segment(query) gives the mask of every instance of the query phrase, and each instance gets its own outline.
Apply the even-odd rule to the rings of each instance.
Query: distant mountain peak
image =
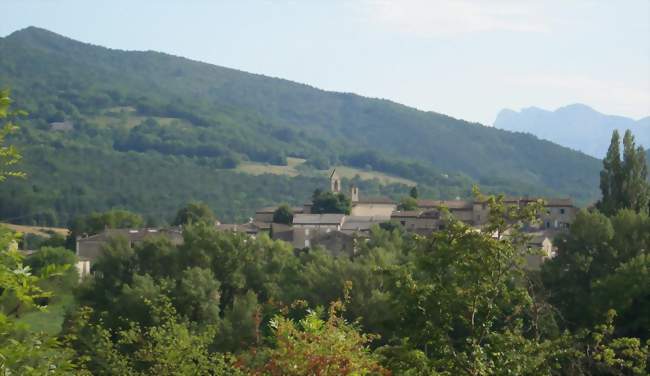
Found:
[[[7,38],[16,38],[21,37],[27,35],[48,35],[46,36],[65,38],[64,36],[48,30],[34,26],[28,26],[28,27],[15,31],[7,36]]]
[[[519,111],[505,110],[500,111],[494,123],[494,127],[506,130],[530,133],[536,136],[585,153],[598,158],[602,158],[607,150],[612,131],[617,128],[620,132],[631,129],[639,145],[650,145],[650,116],[637,121],[626,117],[604,114],[587,105],[580,103],[575,103],[560,107],[553,111],[532,107],[523,108]]]
[[[576,103],[561,107],[555,110],[555,112],[563,111],[575,111],[596,112],[600,113],[588,105],[587,105],[580,103]]]

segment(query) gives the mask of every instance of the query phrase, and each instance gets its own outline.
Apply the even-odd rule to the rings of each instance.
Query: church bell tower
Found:
[[[331,186],[330,188],[332,192],[336,193],[340,193],[341,191],[341,181],[339,177],[336,173],[336,169],[334,169],[331,174],[330,177],[330,182]]]

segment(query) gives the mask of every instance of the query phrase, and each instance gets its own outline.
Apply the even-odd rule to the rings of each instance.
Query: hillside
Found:
[[[494,123],[495,128],[513,131],[529,133],[543,139],[580,151],[597,158],[602,158],[607,150],[613,129],[618,129],[621,134],[627,129],[631,130],[635,136],[637,143],[646,146],[650,145],[650,116],[637,121],[626,117],[602,114],[583,104],[573,104],[553,111],[549,111],[534,107],[526,108],[518,112],[510,110],[502,110],[498,115]]]
[[[386,100],[366,98],[347,93],[328,92],[297,83],[229,69],[156,52],[121,51],[81,43],[33,26],[0,39],[0,87],[10,87],[16,108],[26,109],[30,115],[20,121],[23,130],[14,139],[26,156],[23,167],[30,174],[27,181],[15,181],[0,188],[0,219],[17,218],[25,223],[64,224],[79,213],[119,206],[141,210],[155,220],[170,217],[173,210],[191,198],[207,201],[223,219],[245,219],[256,206],[281,201],[299,202],[306,199],[315,186],[324,184],[324,176],[313,173],[339,165],[417,182],[428,197],[468,196],[472,183],[479,183],[485,190],[519,194],[570,195],[585,203],[597,198],[599,160],[529,135],[503,131],[433,113],[420,111]],[[287,165],[287,157],[306,159],[297,176],[247,174],[239,165]],[[406,185],[384,185],[378,180],[362,182],[367,192],[397,196],[407,193]],[[52,123],[70,122],[71,128],[55,132]]]

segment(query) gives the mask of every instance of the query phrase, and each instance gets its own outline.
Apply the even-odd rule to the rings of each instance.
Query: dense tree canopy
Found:
[[[645,152],[641,146],[637,147],[634,141],[634,137],[629,130],[625,132],[623,140],[623,151],[621,160],[620,137],[616,129],[612,135],[610,146],[603,163],[603,169],[601,173],[600,183],[602,198],[597,205],[599,210],[605,214],[612,215],[621,209],[631,209],[637,212],[650,212],[650,183],[648,179],[648,170]]]
[[[351,209],[351,200],[342,193],[336,193],[327,191],[325,192],[319,190],[315,190],[312,196],[312,203],[311,212],[316,214],[333,213],[349,214]]]
[[[286,204],[282,204],[277,208],[273,214],[273,222],[276,223],[287,224],[291,224],[293,220],[293,212],[291,208]]]
[[[175,218],[173,222],[174,225],[185,225],[189,224],[202,222],[209,223],[213,223],[216,221],[216,217],[212,211],[205,203],[195,202],[191,202],[186,206],[180,209],[177,213]]]

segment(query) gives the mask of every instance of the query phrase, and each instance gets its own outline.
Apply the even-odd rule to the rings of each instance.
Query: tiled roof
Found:
[[[359,200],[353,203],[372,204],[396,204],[393,200],[387,197],[360,197]]]
[[[379,216],[346,216],[342,225],[341,230],[350,231],[368,231],[373,225],[389,221],[390,219],[389,217]]]
[[[141,240],[150,236],[175,236],[173,235],[181,236],[181,232],[180,229],[173,228],[167,229],[162,229],[148,228],[146,229],[107,229],[97,234],[79,239],[80,242],[89,241],[104,241],[116,237],[122,236],[129,240],[134,241]]]
[[[414,210],[412,211],[395,211],[391,214],[391,218],[415,218],[419,217],[422,212],[423,211],[418,210]]]
[[[246,223],[242,224],[220,224],[215,227],[219,230],[226,231],[240,232],[253,233],[257,233],[261,227],[255,223]]]
[[[346,216],[343,214],[296,214],[293,218],[293,224],[303,225],[307,225],[311,224],[315,225],[320,224],[334,224],[338,225],[342,223],[343,219]]]
[[[266,207],[256,210],[256,214],[266,214],[273,213],[277,210],[279,206],[269,206],[271,207]],[[291,209],[294,214],[297,213],[303,213],[304,209],[302,206],[298,206],[294,207],[291,207]]]
[[[421,199],[417,201],[418,206],[422,208],[436,208],[445,207],[449,209],[473,209],[473,201],[463,200],[431,200]]]

